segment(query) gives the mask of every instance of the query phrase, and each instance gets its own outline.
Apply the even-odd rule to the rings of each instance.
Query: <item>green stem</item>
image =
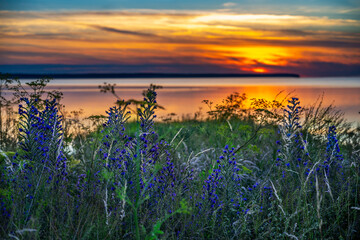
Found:
[[[139,128],[138,130],[137,137],[136,156],[135,160],[136,164],[136,168],[135,172],[136,176],[136,187],[135,202],[134,213],[134,217],[136,232],[136,239],[139,240],[140,240],[140,233],[138,219],[138,212],[140,196],[140,165],[141,159],[140,155],[139,142],[140,138],[139,137]]]
[[[138,217],[137,210],[138,208],[136,207],[132,209],[134,210],[134,217],[136,232],[136,240],[140,240],[140,233],[139,228]]]

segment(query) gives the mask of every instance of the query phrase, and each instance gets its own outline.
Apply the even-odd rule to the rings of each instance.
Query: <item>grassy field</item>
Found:
[[[144,94],[144,100],[130,102],[118,100],[117,105],[107,111],[106,116],[94,116],[86,121],[79,118],[76,112],[71,116],[62,114],[57,95],[51,94],[44,98],[46,82],[39,87],[40,80],[33,87],[31,93],[19,92],[14,101],[19,104],[18,118],[11,120],[14,127],[2,128],[0,200],[0,238],[11,239],[358,239],[360,234],[360,131],[346,123],[336,109],[316,104],[302,108],[298,98],[291,98],[281,101],[253,100],[252,109],[244,109],[242,104],[246,96],[235,93],[229,96],[220,104],[214,105],[209,101],[204,101],[211,109],[204,119],[193,118],[180,121],[155,121],[158,105],[156,101],[156,86],[151,86]]]

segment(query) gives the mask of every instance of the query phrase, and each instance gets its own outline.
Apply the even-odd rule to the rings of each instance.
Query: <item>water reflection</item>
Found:
[[[360,83],[359,79],[352,79],[353,83],[352,85],[345,81],[344,86],[340,87],[337,80],[335,85],[325,85],[326,80],[320,79],[323,84],[313,84],[311,85],[303,83],[298,86],[286,83],[271,85],[268,78],[266,84],[262,85],[258,84],[245,84],[239,83],[231,85],[228,84],[220,85],[221,80],[217,80],[217,85],[212,84],[211,80],[209,84],[204,83],[201,85],[198,81],[191,84],[187,78],[182,82],[180,78],[172,82],[167,82],[162,79],[146,79],[146,81],[132,80],[125,81],[117,79],[105,82],[116,82],[118,87],[116,88],[118,95],[125,99],[135,98],[140,100],[142,92],[150,82],[160,83],[165,88],[158,90],[158,100],[159,104],[165,107],[165,110],[160,110],[158,115],[163,116],[169,113],[175,113],[180,116],[188,114],[192,115],[201,108],[204,113],[208,110],[202,100],[207,99],[217,103],[233,92],[246,93],[249,99],[253,98],[264,98],[268,100],[273,100],[276,96],[280,100],[288,94],[299,97],[303,106],[314,103],[318,98],[324,94],[323,102],[325,106],[333,104],[338,108],[345,112],[345,116],[348,120],[353,121],[360,122]],[[60,89],[64,94],[63,104],[65,104],[67,111],[82,109],[84,110],[85,115],[100,114],[104,114],[106,109],[113,105],[116,99],[109,93],[105,94],[100,92],[98,87],[104,80],[91,81],[83,80],[56,80],[52,82],[51,88]],[[246,102],[250,105],[250,99]]]

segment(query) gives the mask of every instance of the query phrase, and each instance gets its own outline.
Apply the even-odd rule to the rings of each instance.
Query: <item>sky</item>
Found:
[[[172,73],[297,73],[304,77],[315,76],[360,76],[360,0],[304,0],[300,1],[278,0],[241,0],[237,1],[207,0],[150,0],[101,0],[0,0],[0,72],[19,73],[137,73],[141,72]]]

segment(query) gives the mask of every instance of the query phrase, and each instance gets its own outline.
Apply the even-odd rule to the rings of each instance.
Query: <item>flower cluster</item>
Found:
[[[107,111],[108,119],[102,131],[103,136],[101,148],[99,150],[99,155],[101,160],[102,166],[106,168],[111,171],[115,171],[116,168],[120,175],[124,175],[129,163],[128,161],[131,157],[128,152],[130,152],[127,150],[133,148],[132,144],[133,139],[125,134],[125,130],[124,123],[128,120],[130,116],[130,112],[126,111],[127,104],[122,106],[116,106],[111,108]]]
[[[140,118],[140,130],[139,135],[136,140],[136,144],[138,149],[139,158],[141,159],[141,169],[142,175],[140,179],[140,185],[145,194],[149,194],[153,201],[149,201],[149,204],[155,206],[159,200],[163,198],[164,194],[168,194],[172,200],[176,195],[174,191],[176,180],[174,169],[174,164],[170,157],[170,153],[168,149],[169,145],[165,140],[161,140],[156,132],[153,130],[154,120],[156,118],[155,111],[158,107],[157,100],[156,101],[157,94],[156,92],[157,86],[151,85],[150,88],[143,93],[144,99],[137,111],[138,115]]]
[[[121,104],[107,111],[108,119],[101,134],[104,135],[99,153],[102,176],[106,186],[105,193],[106,197],[106,207],[109,214],[117,215],[123,204],[123,197],[119,197],[117,193],[126,188],[126,197],[133,200],[137,199],[140,197],[147,198],[146,204],[150,213],[156,212],[156,206],[167,195],[171,200],[176,196],[174,189],[176,181],[174,170],[174,165],[171,160],[167,142],[160,139],[158,135],[153,129],[154,119],[156,118],[155,111],[157,107],[155,87],[151,86],[148,90],[144,92],[144,98],[137,110],[137,114],[139,118],[139,129],[135,136],[128,136],[124,125],[130,117],[130,112],[127,110],[128,104]],[[169,212],[172,208],[169,206]],[[136,186],[139,185],[139,190]]]
[[[297,131],[302,128],[302,127],[299,122],[301,108],[299,99],[295,97],[292,97],[288,102],[287,108],[284,109],[284,116],[283,120],[284,124],[284,129],[285,133],[289,136]]]
[[[41,200],[41,194],[47,191],[55,190],[62,187],[62,182],[66,181],[67,175],[67,160],[63,153],[62,140],[63,129],[62,128],[62,119],[59,114],[58,105],[55,99],[42,101],[36,98],[28,99],[23,97],[19,106],[19,149],[13,158],[12,162],[12,166],[8,168],[8,175],[9,183],[14,191],[12,195],[13,205],[12,213],[15,214],[21,210],[26,217],[25,222],[31,217],[33,205],[38,204]],[[21,205],[22,201],[29,202]],[[20,205],[25,208],[21,209]]]
[[[252,191],[258,187],[258,182],[246,188],[243,180],[244,180],[246,173],[243,169],[249,170],[241,165],[237,161],[236,155],[233,148],[230,149],[228,145],[226,145],[221,156],[217,159],[212,171],[204,182],[202,196],[201,195],[202,200],[196,204],[200,213],[204,213],[211,215],[215,212],[217,216],[220,216],[225,208],[230,209],[238,215],[242,212],[246,213],[249,211],[246,206]]]
[[[340,148],[338,142],[336,131],[336,127],[334,126],[330,126],[329,129],[327,137],[326,154],[326,160],[319,166],[322,166],[325,170],[327,175],[331,176],[335,174],[335,172],[341,172],[343,175],[342,170],[343,166],[342,165],[343,160],[343,156],[340,152]]]
[[[157,94],[155,90],[159,87],[152,85],[151,84],[149,89],[143,92],[144,99],[143,100],[140,105],[140,108],[137,109],[137,113],[140,119],[140,123],[142,132],[148,132],[152,127],[154,123],[154,119],[158,116],[155,115],[155,111],[158,107],[157,100],[156,101]]]
[[[279,128],[279,132],[282,138],[276,142],[279,146],[277,152],[276,165],[284,169],[283,172],[283,178],[286,174],[286,169],[291,169],[306,168],[310,171],[310,166],[311,164],[308,157],[308,153],[306,147],[307,141],[303,139],[303,134],[301,131],[302,127],[300,123],[300,113],[301,109],[300,102],[298,98],[293,97],[288,101],[288,105],[284,111],[283,124]]]
[[[62,119],[58,112],[58,108],[56,99],[50,100],[45,100],[44,104],[39,103],[39,99],[29,99],[25,98],[21,100],[26,104],[24,105],[19,105],[20,124],[19,133],[20,147],[22,151],[15,158],[19,157],[27,163],[23,166],[26,171],[28,170],[32,171],[42,169],[42,166],[49,174],[49,182],[56,175],[66,176],[66,159],[63,154],[62,149]]]

